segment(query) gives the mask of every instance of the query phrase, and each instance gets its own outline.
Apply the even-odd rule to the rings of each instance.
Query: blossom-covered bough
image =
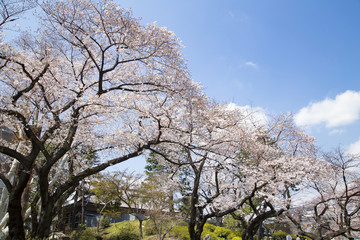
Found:
[[[12,239],[24,239],[24,213],[28,206],[31,211],[32,236],[40,238],[49,236],[50,226],[56,210],[75,188],[81,180],[110,166],[128,160],[141,154],[147,149],[169,138],[175,139],[173,129],[182,121],[184,113],[184,98],[198,99],[203,97],[198,85],[191,80],[180,51],[182,46],[172,32],[152,24],[145,27],[140,24],[139,19],[132,17],[131,12],[120,8],[111,1],[69,1],[48,2],[41,6],[43,10],[40,28],[37,33],[27,33],[15,43],[7,44],[2,41],[0,51],[1,73],[0,125],[8,127],[18,136],[25,136],[11,142],[1,141],[0,152],[12,159],[12,163],[18,163],[16,171],[16,179],[11,182],[6,173],[1,172],[0,177],[9,192],[8,218],[9,234]],[[100,164],[87,165],[77,149],[91,146],[89,154],[97,153],[101,158]]]
[[[299,184],[306,179],[308,175],[318,170],[318,160],[316,156],[316,149],[314,143],[314,139],[308,136],[295,127],[291,115],[283,115],[271,121],[261,128],[252,146],[257,146],[251,150],[243,152],[240,157],[236,168],[242,188],[251,190],[251,185],[258,188],[254,194],[245,194],[249,197],[239,209],[247,208],[247,214],[242,214],[242,211],[235,212],[231,213],[234,218],[239,220],[244,230],[242,237],[244,239],[252,239],[257,232],[264,221],[271,218],[277,217],[287,211],[292,204],[292,193],[301,190]]]
[[[172,143],[174,147],[173,151],[167,152],[151,149],[172,164],[173,172],[177,173],[181,194],[190,198],[188,224],[190,239],[200,240],[204,224],[211,218],[219,218],[234,212],[255,199],[262,199],[265,206],[264,213],[257,212],[257,222],[248,224],[248,231],[242,237],[246,239],[251,239],[263,220],[276,216],[287,210],[291,202],[288,192],[305,177],[313,171],[317,161],[314,139],[308,136],[294,126],[291,116],[284,115],[273,121],[267,121],[255,118],[256,114],[247,112],[243,108],[211,103],[195,104],[189,101],[188,114],[181,131],[183,136],[182,141]]]
[[[310,197],[302,206],[293,207],[286,215],[297,229],[300,234],[304,235],[316,240],[331,239],[341,236],[352,239],[359,235],[360,229],[360,203],[359,170],[359,155],[355,155],[346,153],[340,148],[331,152],[323,154],[323,163],[318,165],[322,168],[308,177],[307,181],[302,182],[307,186]],[[302,218],[297,217],[302,215]]]

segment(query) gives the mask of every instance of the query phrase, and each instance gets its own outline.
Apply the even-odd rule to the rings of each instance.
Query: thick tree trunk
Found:
[[[203,231],[204,223],[201,223],[197,225],[197,230],[196,228],[195,236],[194,240],[201,240],[201,235]]]
[[[50,200],[45,203],[42,204],[40,216],[39,223],[36,236],[39,239],[49,238],[50,230],[51,226],[54,215],[54,211],[55,207],[54,205],[54,201],[53,201]]]
[[[201,240],[201,236],[202,232],[203,229],[199,230],[200,229],[194,230],[196,229],[189,229],[189,233],[190,237],[191,240]]]
[[[260,226],[259,224],[255,224],[254,222],[252,223],[245,228],[243,233],[242,238],[244,240],[253,240],[256,233],[259,230]]]
[[[189,235],[191,240],[193,240],[197,239],[196,236],[196,210],[192,207],[194,206],[191,206],[192,208],[190,216],[190,219],[188,225],[188,229]]]
[[[255,233],[251,230],[246,230],[243,232],[242,239],[243,240],[253,240],[254,238]]]
[[[53,196],[49,196],[47,197],[47,201],[41,199],[41,210],[39,215],[36,211],[33,215],[38,214],[38,215],[36,215],[36,220],[34,226],[35,226],[33,230],[32,237],[36,239],[44,239],[49,237],[52,224],[53,224],[53,220],[56,215],[57,211],[59,213],[62,206],[65,201],[73,191],[75,187],[74,187],[67,192],[66,192],[60,197]]]
[[[189,235],[191,240],[201,240],[201,235],[203,231],[204,225],[206,221],[204,220],[201,221],[196,223],[195,220],[193,221],[190,220],[189,225],[188,223],[188,227]]]
[[[14,186],[9,195],[9,203],[8,207],[9,219],[8,225],[9,229],[9,233],[10,239],[15,240],[25,240],[25,235],[24,222],[22,214],[22,195],[25,189],[30,178],[30,174],[22,169],[19,170],[18,175],[14,181]]]
[[[10,239],[15,240],[25,240],[25,235],[24,224],[22,216],[21,197],[11,196],[9,200],[8,210],[9,216],[9,223],[8,221],[9,233]]]

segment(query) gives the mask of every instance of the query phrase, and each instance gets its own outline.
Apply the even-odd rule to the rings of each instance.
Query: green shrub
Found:
[[[101,218],[100,223],[100,227],[103,229],[110,227],[110,223],[109,216],[103,216],[105,217]]]
[[[227,215],[227,217],[226,215],[223,221],[223,225],[224,227],[233,231],[239,232],[243,230],[239,223],[239,220],[234,219],[231,215]]]
[[[240,237],[233,237],[232,240],[242,240],[242,238]]]
[[[156,231],[155,224],[152,222],[154,221],[146,221],[144,224],[143,228],[144,234],[149,236],[150,235],[156,235],[157,233],[157,229]]]
[[[285,240],[287,235],[289,234],[283,231],[277,231],[275,232],[274,232],[272,236],[276,239],[281,240]]]
[[[223,227],[216,227],[215,230],[215,234],[220,238],[228,239],[228,237],[232,232],[232,231]]]
[[[205,223],[204,227],[204,231],[211,232],[215,232],[216,228],[216,226],[209,223]]]
[[[188,228],[186,224],[180,224],[175,226],[174,226],[171,231],[172,235],[173,235],[177,238],[181,239],[182,240],[190,240],[190,237],[188,232]]]
[[[72,231],[71,238],[73,240],[97,240],[102,238],[96,234],[95,231],[89,228],[85,228],[81,227],[79,229],[73,232]]]
[[[233,240],[235,238],[240,238],[240,240],[243,239],[241,237],[241,233],[236,231],[232,231],[227,237],[227,239],[229,239]]]
[[[240,233],[223,227],[217,227],[209,223],[205,223],[203,231],[201,235],[201,239],[202,239],[207,235],[209,234],[212,240],[220,240],[224,239],[227,240],[231,240],[235,237],[235,240],[241,240]],[[189,240],[190,238],[189,236],[187,223],[183,222],[173,227],[171,231],[173,237],[183,240]]]
[[[128,225],[118,228],[116,232],[107,238],[109,240],[139,240],[140,238],[136,229],[133,225],[129,224]]]

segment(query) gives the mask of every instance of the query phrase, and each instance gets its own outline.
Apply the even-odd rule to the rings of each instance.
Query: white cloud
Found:
[[[347,153],[354,154],[360,154],[360,139],[359,137],[358,141],[354,142],[356,143],[351,144],[347,150]]]
[[[352,123],[358,120],[360,116],[360,92],[348,90],[348,91],[338,95],[333,99],[326,98],[325,100],[319,102],[311,103],[306,107],[302,108],[295,116],[295,121],[298,126],[309,126],[318,124],[323,123],[329,128],[347,125]]]
[[[258,68],[258,65],[256,63],[249,61],[245,63],[245,65],[256,69]]]

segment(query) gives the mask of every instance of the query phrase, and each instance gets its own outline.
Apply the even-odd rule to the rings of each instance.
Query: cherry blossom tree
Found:
[[[55,209],[61,204],[60,199],[70,194],[82,179],[99,172],[112,165],[126,161],[140,155],[147,149],[160,143],[169,143],[179,138],[177,129],[182,125],[185,113],[184,100],[191,98],[195,102],[203,97],[198,85],[191,80],[181,53],[181,45],[173,33],[154,24],[142,26],[137,18],[133,17],[130,11],[122,9],[110,1],[99,2],[83,0],[77,1],[66,0],[45,3],[42,7],[44,13],[39,21],[43,24],[36,35],[27,33],[15,43],[9,44],[1,43],[0,56],[2,67],[0,74],[1,85],[0,116],[1,125],[6,126],[15,132],[20,128],[27,140],[27,145],[20,149],[13,143],[1,141],[0,152],[19,164],[16,181],[11,181],[5,173],[0,173],[0,179],[4,182],[9,193],[8,219],[9,233],[12,239],[25,239],[23,209],[21,199],[31,179],[35,179],[39,193],[39,215],[31,221],[37,221],[35,232],[35,236],[41,238],[48,236]],[[101,162],[95,166],[86,165],[83,159],[74,156],[75,149],[82,146],[92,146],[92,151],[100,156]],[[56,181],[52,181],[52,176],[57,176]]]
[[[294,207],[287,215],[288,217],[298,230],[299,234],[307,236],[313,239],[332,239],[339,236],[343,236],[349,239],[353,239],[360,230],[359,226],[360,220],[360,208],[359,168],[359,156],[345,153],[339,148],[334,151],[329,153],[325,153],[323,157],[324,161],[321,171],[314,172],[313,176],[306,181],[308,189],[308,194],[312,197],[301,207]]]
[[[172,141],[168,143],[174,147],[169,152],[169,148],[150,148],[158,156],[157,159],[161,160],[160,156],[167,161],[162,161],[164,164],[169,163],[166,169],[173,176],[173,180],[179,183],[178,187],[183,197],[189,196],[190,200],[189,208],[189,221],[188,226],[190,239],[200,239],[203,228],[206,221],[215,215],[205,213],[207,202],[211,203],[217,196],[222,186],[217,184],[217,180],[220,173],[220,168],[216,157],[219,153],[221,146],[226,147],[225,142],[229,142],[234,135],[232,134],[226,138],[225,132],[230,131],[230,127],[234,125],[236,126],[238,121],[231,117],[231,112],[223,111],[223,105],[203,101],[195,102],[189,99],[186,112],[187,114],[182,127],[178,129],[182,138],[178,142]],[[212,197],[203,195],[208,190],[210,195],[215,194]]]
[[[295,127],[291,115],[282,115],[261,127],[256,135],[255,142],[252,143],[250,150],[243,149],[237,162],[235,173],[241,179],[242,188],[246,189],[247,185],[262,186],[253,194],[248,196],[245,204],[241,205],[239,211],[231,213],[234,218],[239,220],[243,229],[242,239],[252,239],[259,229],[262,223],[267,219],[276,217],[284,213],[289,207],[292,201],[291,196],[293,192],[297,190],[299,183],[314,171],[320,169],[317,165],[318,161],[314,140]],[[247,214],[241,214],[241,210],[248,208]]]
[[[183,131],[188,137],[179,150],[164,153],[155,149],[151,149],[179,168],[172,171],[184,172],[188,174],[178,176],[186,177],[184,186],[184,179],[179,179],[179,186],[184,188],[181,193],[190,197],[190,212],[188,228],[191,239],[200,239],[204,224],[211,218],[219,218],[235,211],[256,198],[263,199],[267,202],[266,206],[272,214],[265,211],[262,215],[258,213],[259,218],[265,219],[281,213],[285,210],[291,200],[284,196],[290,186],[299,182],[304,177],[311,172],[317,161],[313,139],[308,136],[294,126],[291,116],[282,116],[272,122],[262,122],[254,118],[254,113],[249,113],[240,108],[231,108],[225,105],[217,104],[205,107],[208,111],[203,111],[199,104],[189,106],[190,115],[187,119],[187,126]],[[248,238],[245,239],[251,239],[253,235],[249,234]]]

